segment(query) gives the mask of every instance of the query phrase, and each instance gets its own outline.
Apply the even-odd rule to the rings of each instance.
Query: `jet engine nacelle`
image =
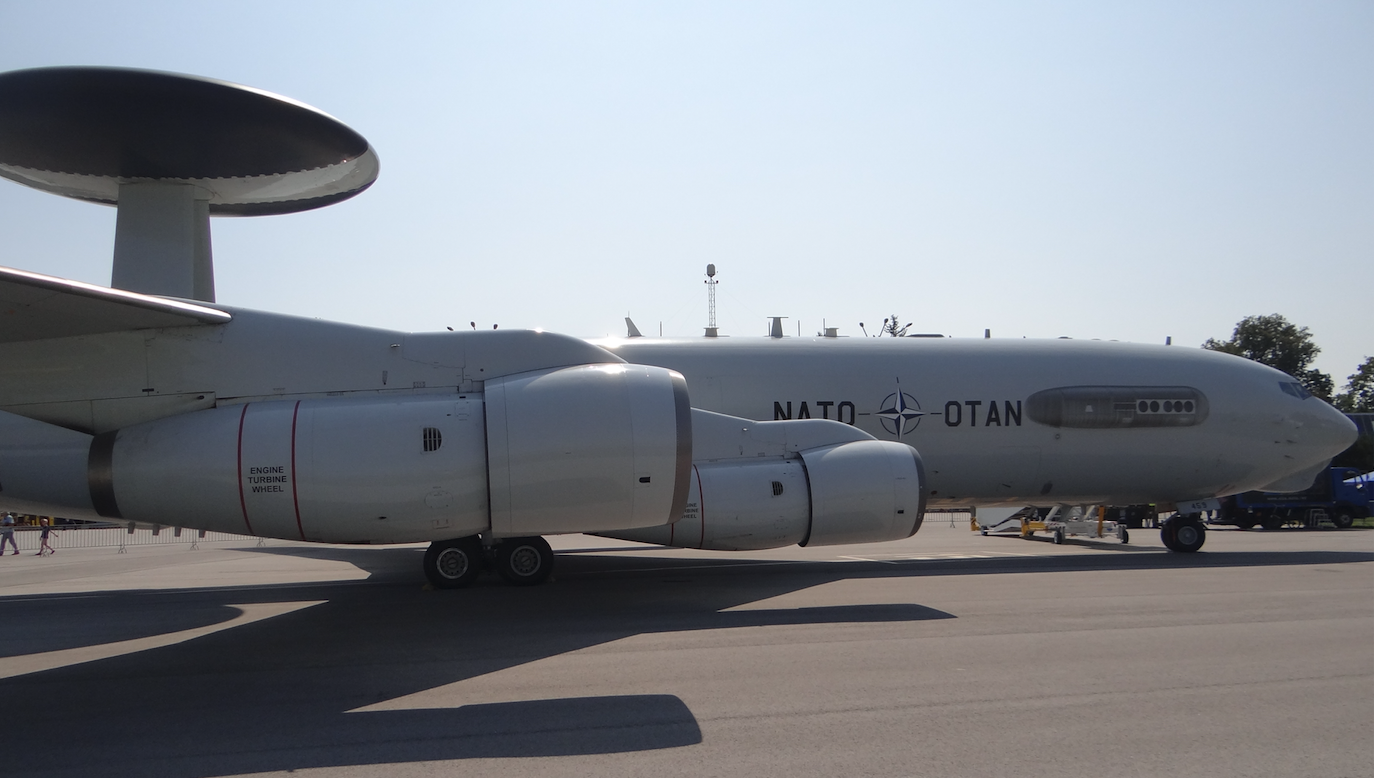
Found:
[[[253,402],[178,415],[95,436],[86,454],[65,437],[55,437],[44,451],[74,460],[59,468],[61,485],[31,484],[30,498],[68,495],[67,503],[111,518],[281,538],[331,542],[390,543],[454,538],[483,533],[496,537],[616,530],[665,524],[680,515],[687,500],[691,453],[691,412],[682,376],[662,368],[614,364],[568,367],[486,381],[483,393]],[[90,501],[69,498],[76,490],[77,456],[86,475]],[[31,450],[16,451],[16,462],[34,458]],[[16,419],[15,428],[31,433],[27,426]]]
[[[866,439],[802,450],[795,458],[701,462],[694,464],[691,488],[683,518],[670,526],[601,534],[616,538],[679,547],[715,550],[759,550],[794,545],[813,546],[887,541],[910,537],[920,528],[926,503],[922,462],[917,452],[909,446],[895,442]],[[798,422],[774,422],[783,426]]]
[[[486,409],[492,531],[497,537],[571,533],[663,525],[679,517],[686,502],[692,447],[692,418],[686,383],[680,374],[664,369],[623,363],[566,368],[504,378],[486,383]]]
[[[280,538],[332,542],[405,542],[450,532],[455,537],[486,531],[488,524],[484,421],[480,396],[447,396],[254,402],[169,417],[97,436],[91,446],[89,481],[93,503],[102,516],[194,528]]]

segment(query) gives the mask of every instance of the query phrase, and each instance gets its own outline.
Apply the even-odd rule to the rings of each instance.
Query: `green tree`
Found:
[[[911,324],[900,325],[899,318],[895,313],[888,319],[884,319],[884,323],[882,333],[894,337],[904,337]]]
[[[1349,413],[1374,413],[1374,357],[1367,357],[1356,372],[1348,377],[1346,390],[1335,397],[1334,404],[1343,411]]]
[[[1279,314],[1261,316],[1248,316],[1237,324],[1230,340],[1224,341],[1209,339],[1203,344],[1203,348],[1241,356],[1283,371],[1296,379],[1313,394],[1325,400],[1330,400],[1335,386],[1330,376],[1309,366],[1320,351],[1307,327],[1298,327]]]

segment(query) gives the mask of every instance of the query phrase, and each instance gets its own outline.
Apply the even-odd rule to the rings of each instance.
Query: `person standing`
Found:
[[[55,549],[49,544],[51,530],[48,519],[45,517],[40,519],[41,532],[40,535],[40,550],[37,555],[55,554]]]
[[[14,538],[14,529],[15,521],[12,513],[5,513],[2,520],[0,518],[0,557],[4,554],[5,545],[7,544],[13,549],[13,555],[18,555],[17,543]]]

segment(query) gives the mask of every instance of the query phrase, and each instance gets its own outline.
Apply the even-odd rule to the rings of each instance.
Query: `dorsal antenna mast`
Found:
[[[718,337],[718,331],[716,313],[716,287],[719,282],[715,279],[716,273],[716,268],[714,264],[707,264],[706,273],[707,278],[705,282],[708,288],[708,325],[705,331],[705,336],[709,338]]]

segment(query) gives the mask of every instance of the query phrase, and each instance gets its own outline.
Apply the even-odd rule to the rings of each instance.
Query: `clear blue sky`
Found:
[[[1196,346],[1209,337],[1227,337],[1242,316],[1277,312],[1312,330],[1338,387],[1374,346],[1374,2],[914,3],[303,3],[34,3],[0,0],[0,70],[67,64],[121,65],[192,73],[244,83],[304,101],[338,117],[367,137],[383,161],[379,183],[352,201],[312,213],[212,223],[220,302],[407,330],[468,326],[539,327],[585,336],[621,334],[626,313],[646,332],[698,336],[706,322],[705,263],[720,269],[720,324],[727,335],[761,336],[769,315],[789,315],[788,332],[814,334],[824,321],[849,335],[896,312],[916,330],[962,336],[1102,338]],[[108,284],[115,211],[0,182],[0,264]]]

